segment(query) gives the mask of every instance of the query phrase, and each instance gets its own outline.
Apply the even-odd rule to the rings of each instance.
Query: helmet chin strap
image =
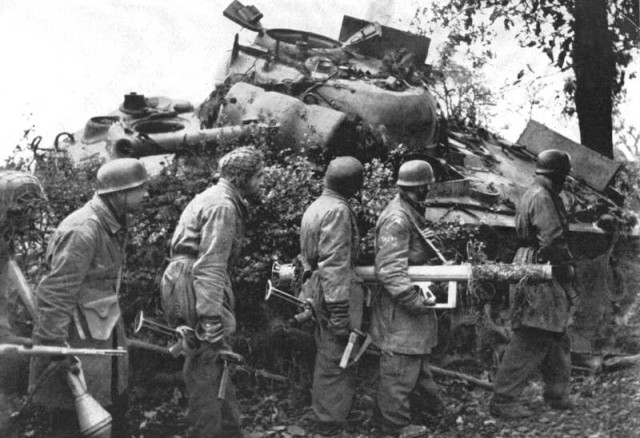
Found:
[[[427,192],[422,200],[419,199],[419,195],[416,191],[407,188],[399,187],[400,194],[402,198],[408,202],[414,209],[422,214],[425,212],[427,204],[427,200],[428,190]]]

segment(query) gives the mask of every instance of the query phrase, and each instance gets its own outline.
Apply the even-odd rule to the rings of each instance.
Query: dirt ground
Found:
[[[470,387],[456,380],[437,379],[453,414],[429,423],[429,437],[560,437],[619,438],[640,436],[640,364],[630,368],[596,375],[577,372],[572,376],[572,396],[577,406],[573,412],[549,410],[542,401],[542,388],[538,380],[531,383],[524,393],[525,400],[536,413],[531,419],[515,421],[496,420],[488,414],[488,404],[491,393],[484,390]],[[274,438],[313,437],[313,415],[309,406],[309,391],[286,384],[256,378],[243,372],[235,374],[244,417],[243,421],[248,438],[270,437]],[[163,366],[163,370],[153,375],[142,373],[135,374],[131,392],[128,419],[130,437],[184,437],[187,426],[184,415],[186,406],[180,382],[179,361],[169,360]],[[373,417],[375,382],[371,377],[376,363],[371,359],[363,364],[359,392],[349,419],[349,430],[342,436],[352,438],[381,438],[386,436],[377,429]],[[47,437],[47,431],[43,427],[44,413],[31,409],[27,414],[12,422],[10,437]]]

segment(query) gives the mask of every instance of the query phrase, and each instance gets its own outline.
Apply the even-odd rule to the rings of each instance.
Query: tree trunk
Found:
[[[575,102],[579,121],[581,143],[586,146],[608,157],[613,158],[612,125],[613,88],[616,72],[615,62],[611,37],[607,22],[607,0],[577,0],[575,6],[573,64],[576,80]]]

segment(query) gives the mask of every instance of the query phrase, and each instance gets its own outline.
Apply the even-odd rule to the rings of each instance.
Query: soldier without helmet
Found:
[[[184,375],[189,404],[188,419],[191,424],[189,436],[205,438],[233,438],[242,436],[241,419],[234,386],[230,380],[221,389],[224,372],[223,355],[230,352],[236,328],[235,306],[236,299],[232,286],[230,271],[240,256],[249,201],[259,201],[264,175],[262,154],[253,147],[240,147],[223,156],[219,162],[220,179],[217,184],[200,193],[187,205],[180,218],[171,243],[171,260],[163,275],[162,284],[162,304],[168,323],[174,326],[184,324],[196,328],[200,342],[187,345]]]

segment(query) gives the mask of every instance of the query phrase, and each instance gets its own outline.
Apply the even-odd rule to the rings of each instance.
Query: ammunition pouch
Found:
[[[104,341],[110,338],[113,330],[121,316],[121,312],[118,301],[117,295],[113,294],[105,297],[89,301],[79,303],[79,307],[80,311],[83,315],[92,338],[98,340]]]

